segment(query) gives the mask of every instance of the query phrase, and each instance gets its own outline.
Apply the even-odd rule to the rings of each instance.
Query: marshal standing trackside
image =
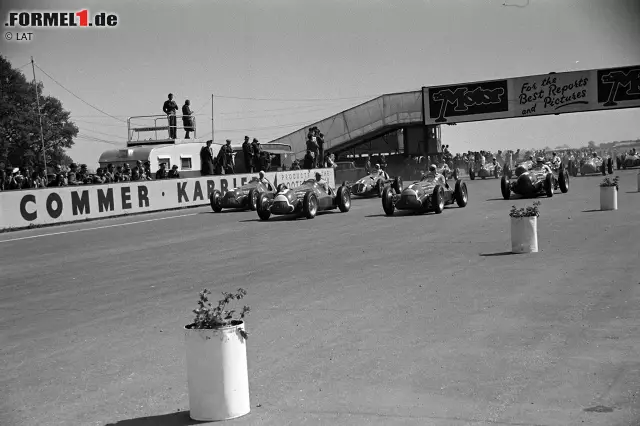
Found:
[[[41,27],[63,28],[74,27],[114,27],[118,25],[118,15],[111,13],[101,12],[91,17],[88,9],[84,9],[76,12],[61,12],[15,11],[9,12],[7,21],[5,23],[6,27],[40,28]]]

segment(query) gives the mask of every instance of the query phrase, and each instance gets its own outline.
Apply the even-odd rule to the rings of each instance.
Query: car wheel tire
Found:
[[[454,194],[457,205],[462,208],[468,204],[468,195],[466,183],[462,182],[461,180],[457,180],[455,186],[455,192]]]
[[[511,191],[509,185],[510,184],[509,180],[506,175],[501,178],[501,191],[502,195],[505,200],[509,200],[510,198]]]
[[[318,209],[318,201],[316,195],[310,191],[305,194],[303,201],[303,210],[304,214],[307,219],[312,219],[316,216]]]
[[[214,191],[210,197],[210,203],[211,207],[214,212],[218,213],[222,211],[221,200],[221,192],[218,190],[214,190]]]
[[[554,190],[553,177],[551,174],[547,174],[545,178],[544,185],[545,192],[548,198],[549,197],[553,197],[554,193]]]
[[[470,180],[475,180],[475,172],[472,168],[469,172],[469,176]]]
[[[382,202],[382,206],[384,211],[387,216],[393,216],[395,208],[393,201],[394,192],[393,188],[388,187],[383,191]]]
[[[564,170],[560,173],[559,178],[559,186],[562,193],[567,193],[569,189],[569,174],[565,171],[567,170]]]
[[[259,194],[256,188],[251,188],[248,194],[247,198],[249,205],[250,210],[252,211],[256,211],[257,209],[258,204]]]
[[[376,181],[376,191],[378,195],[379,199],[380,197],[381,199],[384,188],[384,187],[383,183],[381,179],[378,179],[377,183]]]
[[[613,174],[613,161],[610,157],[607,162],[608,172],[608,174]]]
[[[349,189],[345,186],[338,187],[337,196],[337,205],[341,212],[347,212],[350,210],[351,202],[351,198]]]
[[[440,185],[436,185],[433,192],[431,200],[432,210],[437,214],[441,214],[444,209],[444,188]]]
[[[393,188],[398,194],[402,192],[403,188],[403,183],[402,178],[398,176],[398,177],[395,178],[393,184]]]
[[[271,215],[270,208],[270,203],[269,199],[266,194],[260,194],[258,199],[257,210],[258,215],[260,219],[265,221],[269,219]]]

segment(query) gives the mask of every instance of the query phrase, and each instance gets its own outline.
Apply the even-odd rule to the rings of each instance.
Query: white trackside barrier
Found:
[[[511,218],[511,231],[512,253],[538,253],[537,222],[537,217],[533,216],[534,217],[529,217]]]

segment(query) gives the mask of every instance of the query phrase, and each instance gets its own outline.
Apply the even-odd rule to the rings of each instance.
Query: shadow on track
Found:
[[[630,194],[640,194],[640,191],[628,191],[625,193]]]
[[[593,209],[589,210],[585,210],[581,211],[584,213],[595,212],[599,212],[603,210],[600,209]]]
[[[183,426],[198,425],[204,423],[193,420],[189,417],[189,411],[181,411],[183,412],[178,412],[155,416],[143,417],[132,419],[122,420],[115,423],[107,423],[106,426]]]
[[[264,221],[257,217],[254,219],[247,219],[238,221],[238,223],[256,222],[289,222],[301,220],[309,220],[305,216],[283,215],[273,215],[266,221]],[[333,211],[325,211],[316,213],[316,218],[324,215],[341,214],[341,212]]]
[[[505,251],[507,252],[491,253],[481,253],[480,256],[485,257],[504,256],[513,255],[517,254],[510,251]]]

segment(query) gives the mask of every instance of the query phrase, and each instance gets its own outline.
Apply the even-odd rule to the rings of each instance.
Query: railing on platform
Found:
[[[186,139],[186,132],[192,133],[189,138],[196,138],[196,118],[192,115],[153,115],[149,116],[132,116],[127,119],[128,133],[128,143],[169,140],[178,139],[178,131],[184,131]],[[153,132],[155,138],[145,139],[141,139],[139,134]],[[158,132],[165,132],[166,137],[159,137]],[[191,122],[186,122],[184,118],[188,118]]]

